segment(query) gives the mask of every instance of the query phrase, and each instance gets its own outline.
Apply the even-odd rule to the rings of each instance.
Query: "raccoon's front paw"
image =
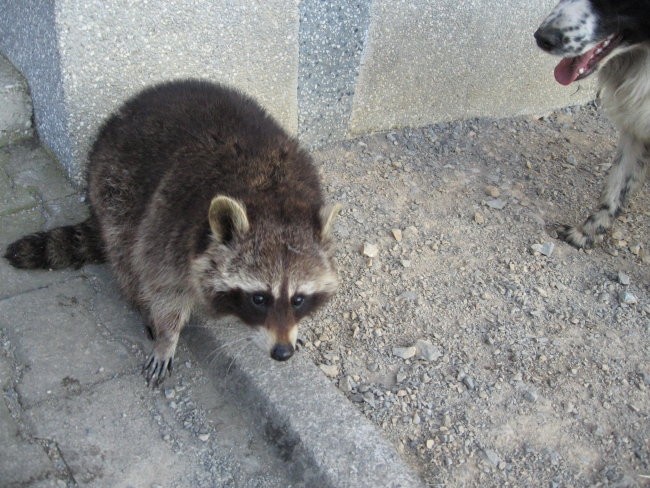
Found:
[[[168,373],[171,375],[173,371],[173,361],[174,357],[173,352],[170,354],[159,354],[154,350],[144,364],[142,372],[147,382],[147,385],[155,388],[162,384]]]
[[[583,231],[583,229],[579,227],[566,225],[559,225],[556,229],[558,236],[558,238],[579,249],[587,249],[592,248],[595,243],[601,236],[595,235],[591,235]]]

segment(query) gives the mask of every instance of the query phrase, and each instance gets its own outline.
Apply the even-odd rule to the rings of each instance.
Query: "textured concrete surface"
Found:
[[[525,2],[514,0],[473,0],[461,3],[454,0],[410,1],[377,0],[373,3],[369,31],[356,90],[349,131],[354,134],[397,127],[425,125],[429,123],[482,116],[501,116],[529,113],[545,112],[552,108],[583,103],[595,96],[589,81],[580,85],[587,88],[576,92],[576,87],[562,87],[553,79],[553,67],[557,60],[543,53],[536,47],[532,34],[555,1]]]
[[[324,2],[320,0],[302,0],[300,4],[300,61],[298,74],[299,136],[302,142],[312,146],[318,146],[328,141],[346,138],[361,56],[368,29],[370,1],[360,1],[344,0],[337,2]]]
[[[33,130],[31,121],[32,113],[31,99],[29,95],[27,84],[10,63],[0,55],[0,146],[31,135]]]
[[[254,96],[291,132],[297,131],[296,77],[298,58],[298,7],[296,3],[279,0],[261,2],[235,1],[180,1],[118,2],[66,0],[52,2],[0,0],[0,48],[29,80],[34,98],[36,119],[42,139],[52,149],[76,183],[81,184],[87,150],[101,121],[125,99],[145,86],[164,80],[191,77],[200,77],[233,85]]]

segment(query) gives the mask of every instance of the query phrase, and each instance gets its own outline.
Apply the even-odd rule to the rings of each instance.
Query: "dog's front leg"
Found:
[[[559,237],[577,248],[589,248],[602,239],[604,234],[612,227],[614,219],[620,214],[628,199],[639,187],[644,181],[650,158],[650,148],[640,140],[628,134],[622,134],[620,139],[615,162],[609,172],[600,197],[598,210],[589,216],[581,226],[560,226],[558,233]]]

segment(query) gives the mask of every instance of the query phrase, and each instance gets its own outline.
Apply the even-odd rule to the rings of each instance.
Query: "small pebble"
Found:
[[[470,376],[464,376],[462,380],[463,384],[470,390],[474,390],[475,386],[475,384],[473,378]]]
[[[198,435],[199,440],[203,441],[201,442],[206,442],[209,440],[210,436],[210,434],[208,433],[202,433]]]
[[[441,350],[430,342],[429,341],[420,339],[416,343],[415,345],[417,357],[418,359],[422,359],[428,361],[437,361],[443,354]]]
[[[363,255],[368,256],[366,257],[374,258],[378,256],[379,250],[376,244],[364,243],[363,250]]]
[[[488,461],[493,465],[496,467],[500,463],[500,459],[498,455],[493,451],[488,449],[483,449],[483,453],[487,461]]]
[[[619,299],[621,303],[630,305],[635,304],[639,301],[638,300],[636,296],[630,292],[628,291],[622,291],[619,295]]]
[[[548,243],[540,244],[533,244],[531,247],[532,250],[545,256],[550,257],[552,254],[554,250],[555,245],[551,242],[546,242]]]
[[[486,205],[494,209],[501,210],[506,206],[506,202],[500,199],[494,199],[486,202]]]
[[[525,390],[523,394],[524,398],[528,401],[532,403],[536,402],[538,398],[538,393],[534,390],[530,389],[532,390]]]
[[[404,229],[403,233],[403,237],[407,239],[410,239],[416,237],[419,233],[417,227],[413,226],[409,226]]]
[[[630,284],[630,277],[625,273],[621,271],[619,271],[618,275],[618,279],[619,283],[626,286]]]
[[[333,378],[337,376],[339,372],[338,366],[334,365],[320,364],[319,367],[325,374],[327,376],[331,378]]]
[[[491,185],[489,185],[485,187],[485,193],[490,196],[494,198],[500,197],[500,193],[499,189]]]
[[[393,355],[394,355],[403,359],[409,359],[415,356],[417,352],[416,347],[413,346],[409,347],[393,347],[392,351]]]
[[[164,395],[166,399],[173,399],[175,396],[175,390],[172,388],[168,388],[164,389]]]
[[[476,212],[474,215],[474,220],[476,224],[482,225],[485,223],[485,219],[483,215],[479,212]]]
[[[396,228],[391,231],[393,236],[397,242],[401,242],[402,240],[402,231],[399,229]]]
[[[350,376],[346,375],[339,381],[339,385],[338,386],[341,391],[345,393],[350,393],[353,389],[354,383]]]

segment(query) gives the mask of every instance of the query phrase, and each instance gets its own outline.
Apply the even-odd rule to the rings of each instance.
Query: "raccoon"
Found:
[[[261,332],[265,348],[272,358],[281,362],[292,357],[296,346],[298,322],[321,306],[336,291],[338,279],[333,259],[332,225],[341,205],[324,206],[319,177],[310,157],[254,100],[236,90],[201,80],[180,80],[149,87],[128,101],[102,126],[89,155],[87,181],[90,216],[85,222],[28,235],[9,245],[4,258],[17,268],[59,268],[108,261],[126,298],[140,310],[155,344],[142,370],[148,384],[158,386],[173,369],[173,359],[180,332],[195,311],[206,310],[215,316],[232,315]]]

